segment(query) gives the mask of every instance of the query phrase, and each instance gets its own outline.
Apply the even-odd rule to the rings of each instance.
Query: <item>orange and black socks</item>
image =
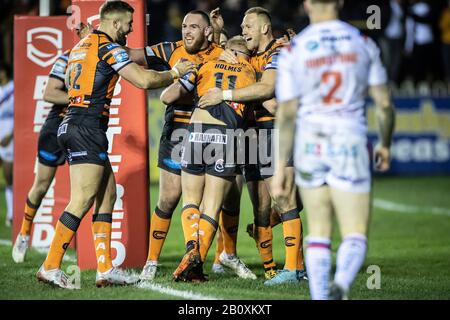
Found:
[[[277,267],[273,259],[272,248],[272,240],[273,236],[272,233],[272,228],[269,226],[255,226],[254,233],[257,247],[261,258],[263,262],[264,268],[265,270]]]
[[[301,223],[298,209],[294,209],[289,211],[282,214],[281,216],[283,228],[283,233],[285,245],[285,264],[284,269],[291,270],[297,270],[299,262],[299,258],[301,242]]]
[[[208,251],[211,245],[215,235],[216,231],[218,228],[218,222],[212,218],[204,214],[202,214],[200,218],[198,234],[199,248],[201,260],[203,262],[205,261]]]
[[[147,261],[158,261],[160,254],[170,227],[171,220],[173,212],[167,213],[156,207],[154,212],[151,218],[150,230],[149,243],[149,250],[148,254]]]
[[[270,225],[272,228],[276,226],[281,223],[281,219],[280,215],[275,208],[272,208],[270,216]]]
[[[68,212],[64,212],[61,216],[59,220],[56,225],[55,232],[50,248],[45,261],[44,262],[44,270],[50,270],[60,268],[61,262],[64,255],[68,247],[80,224],[81,219],[75,216]]]
[[[229,211],[223,208],[220,215],[220,223],[223,240],[224,246],[224,251],[228,254],[236,254],[236,248],[238,231],[239,223],[239,210],[237,213]]]
[[[96,255],[97,259],[97,270],[102,273],[103,273],[109,270],[113,267],[112,263],[111,254],[111,240],[112,218],[112,214],[104,213],[106,214],[99,214],[93,214],[92,226],[92,230]]]
[[[182,210],[181,219],[182,217],[182,225],[186,246],[189,242],[198,240],[198,234],[199,222],[200,216],[199,207],[195,205],[186,205]]]
[[[30,235],[31,231],[32,224],[35,216],[40,205],[40,203],[36,205],[34,204],[27,198],[24,211],[24,217],[23,219],[20,233],[25,236],[26,236]]]

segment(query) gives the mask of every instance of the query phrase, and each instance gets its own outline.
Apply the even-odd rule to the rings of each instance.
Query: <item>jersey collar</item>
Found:
[[[95,34],[99,34],[99,35],[101,34],[106,36],[110,42],[116,42],[114,41],[113,40],[107,33],[97,30],[94,30],[93,33]]]
[[[258,51],[256,55],[259,56],[260,56],[267,52],[273,45],[276,41],[276,39],[273,39],[266,47],[264,50],[264,51],[259,52]]]

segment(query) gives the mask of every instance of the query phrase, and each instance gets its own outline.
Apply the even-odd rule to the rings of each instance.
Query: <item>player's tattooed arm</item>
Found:
[[[380,143],[375,148],[375,165],[377,170],[382,171],[387,171],[390,167],[390,148],[395,125],[395,111],[387,85],[379,85],[377,86],[370,86],[369,93],[375,102],[378,128],[380,139]]]
[[[68,94],[65,89],[65,83],[61,80],[57,78],[53,77],[49,77],[46,88],[44,94],[44,99],[46,102],[55,104],[60,105],[65,105],[69,103]]]

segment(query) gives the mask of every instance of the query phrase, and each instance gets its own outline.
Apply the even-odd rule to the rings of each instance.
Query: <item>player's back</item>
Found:
[[[256,82],[256,77],[254,69],[248,62],[243,59],[239,59],[239,64],[233,64],[217,60],[208,61],[199,68],[198,71],[190,75],[188,79],[181,79],[180,83],[189,91],[195,90],[197,99],[204,95],[207,91],[215,87],[224,90],[229,90],[242,88],[250,85]],[[233,102],[223,102],[220,106],[224,108],[208,108],[208,111],[215,117],[232,118],[235,113],[242,119],[244,114],[245,105]],[[223,119],[226,123],[230,123],[230,119]]]
[[[280,77],[278,86],[280,90],[292,90],[300,100],[300,106],[299,117],[333,122],[339,117],[339,123],[343,124],[347,123],[358,126],[364,130],[365,126],[364,107],[366,94],[368,86],[386,83],[386,74],[379,57],[379,51],[375,43],[369,38],[361,34],[359,30],[339,20],[334,20],[311,25],[295,37],[291,45],[283,55],[280,63],[286,63],[290,65],[292,77],[286,77],[286,82]]]
[[[80,114],[84,116],[90,116],[104,120],[102,126],[105,130],[105,125],[109,116],[109,107],[114,91],[115,86],[119,78],[118,71],[130,63],[128,55],[124,49],[116,43],[106,34],[96,30],[80,41],[72,50],[69,59],[66,80],[66,86],[68,87],[69,103],[69,111],[68,116],[73,117]]]

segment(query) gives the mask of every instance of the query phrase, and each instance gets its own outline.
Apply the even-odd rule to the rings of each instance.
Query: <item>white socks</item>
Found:
[[[12,186],[10,187],[6,187],[5,192],[6,203],[7,213],[7,219],[10,220],[13,218],[13,191]]]
[[[306,262],[306,266],[309,282],[310,291],[312,300],[327,300],[329,295],[329,281],[332,257],[331,256],[331,243],[330,239],[313,237],[308,237],[307,241]]]
[[[348,291],[357,274],[364,262],[366,253],[367,243],[367,238],[362,234],[355,233],[346,236],[340,246],[337,253],[336,270],[334,282],[339,285],[345,290]]]
[[[309,281],[310,292],[312,300],[327,300],[329,295],[329,280],[332,263],[331,248],[331,240],[324,238],[312,237],[308,237],[307,241],[306,264]],[[334,282],[340,286],[347,292],[364,262],[367,248],[367,239],[365,235],[356,233],[345,236],[337,252],[336,270]]]

